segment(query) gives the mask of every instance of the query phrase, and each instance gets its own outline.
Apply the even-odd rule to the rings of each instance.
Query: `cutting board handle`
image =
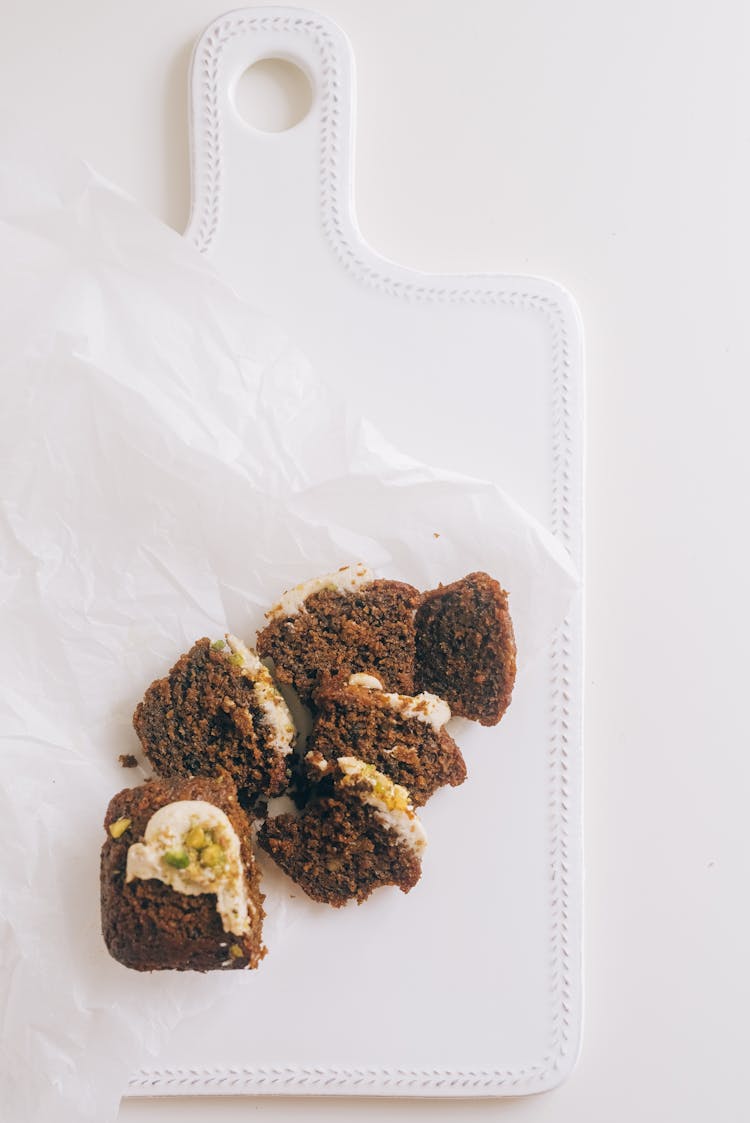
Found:
[[[196,45],[191,66],[192,129],[191,140],[192,208],[186,236],[204,253],[212,247],[228,204],[226,192],[242,193],[242,205],[262,223],[268,195],[283,202],[290,229],[278,232],[279,237],[296,235],[296,231],[320,225],[322,213],[331,215],[343,227],[354,228],[351,198],[351,133],[354,93],[352,49],[345,35],[333,22],[312,11],[294,8],[243,8],[220,17],[209,26]],[[236,106],[235,91],[242,74],[258,60],[283,59],[300,67],[310,82],[312,93],[311,109],[300,122],[284,132],[272,133],[255,128],[244,120]]]

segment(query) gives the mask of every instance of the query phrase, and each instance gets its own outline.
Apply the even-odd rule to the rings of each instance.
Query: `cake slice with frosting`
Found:
[[[407,788],[414,805],[422,806],[437,789],[445,785],[458,786],[466,777],[466,766],[459,748],[444,727],[452,715],[448,703],[427,691],[414,696],[385,691],[380,680],[370,674],[356,673],[345,679],[326,677],[315,694],[316,719],[309,739],[306,760],[308,777],[314,782],[342,756],[354,756],[372,765],[396,783]]]
[[[293,686],[304,703],[309,704],[322,675],[348,676],[358,670],[377,676],[387,690],[411,693],[413,689],[415,639],[414,614],[420,599],[420,593],[410,585],[395,581],[376,579],[372,571],[363,565],[353,565],[308,581],[285,593],[267,614],[267,624],[257,637],[258,653],[273,660],[275,674],[279,681]]]
[[[224,771],[230,775],[246,803],[282,794],[288,784],[290,759],[296,735],[292,717],[269,672],[256,654],[234,635],[227,635],[225,640],[212,644],[208,638],[201,639],[176,663],[167,676],[152,683],[135,712],[133,722],[145,752],[156,772],[163,776],[214,776]]]
[[[368,764],[351,756],[338,758],[334,770],[328,770],[332,784],[327,794],[317,794],[300,814],[285,814],[266,820],[258,833],[258,841],[285,873],[316,901],[339,907],[354,898],[361,903],[378,887],[395,885],[407,893],[417,882],[421,874],[421,858],[427,842],[425,831],[417,816],[407,790]]]
[[[266,951],[262,944],[263,900],[251,847],[251,826],[227,775],[217,778],[151,779],[141,786],[121,791],[111,800],[104,822],[106,836],[101,855],[101,899],[102,931],[109,953],[125,966],[142,971],[166,969],[204,971],[255,968]]]

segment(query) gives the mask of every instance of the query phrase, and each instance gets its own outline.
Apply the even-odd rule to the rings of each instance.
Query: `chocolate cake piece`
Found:
[[[151,684],[134,714],[133,723],[148,758],[159,776],[217,775],[221,770],[229,773],[246,801],[275,796],[285,791],[295,733],[291,715],[270,674],[254,652],[234,636],[228,635],[226,640],[212,645],[206,637],[196,642],[189,652],[181,657],[166,677]]]
[[[377,579],[365,566],[348,566],[307,582],[284,594],[279,603],[267,613],[268,624],[257,636],[258,653],[272,659],[276,676],[280,682],[293,685],[304,704],[310,704],[319,677],[323,674],[347,676],[357,670],[378,676],[388,690],[413,693],[414,645],[414,612],[420,600],[420,593],[407,583]]]
[[[495,580],[485,573],[477,571],[447,586],[441,586],[425,594],[416,614],[416,657],[415,676],[417,689],[433,692],[448,702],[454,714],[473,719],[484,725],[498,724],[510,702],[516,671],[516,647],[511,619],[508,608],[508,595]]]
[[[352,898],[361,903],[379,886],[395,885],[407,893],[417,882],[421,874],[421,856],[426,844],[425,832],[414,811],[406,789],[394,784],[372,766],[352,757],[343,757],[338,760],[329,794],[315,796],[300,814],[285,814],[266,820],[259,832],[258,842],[276,862],[312,899],[339,908]]]
[[[449,705],[434,694],[424,693],[413,696],[384,691],[379,680],[373,676],[359,673],[346,680],[326,677],[315,694],[316,718],[307,744],[312,765],[311,777],[320,777],[321,759],[333,767],[340,756],[354,756],[374,766],[396,783],[406,787],[415,806],[422,806],[438,788],[444,785],[459,786],[466,777],[466,766],[458,746],[444,728],[451,715]]]
[[[266,953],[262,943],[263,897],[251,848],[250,821],[240,806],[232,780],[225,775],[217,778],[151,779],[141,786],[123,790],[110,801],[104,823],[106,836],[101,855],[101,913],[103,938],[111,955],[123,965],[141,971],[168,969],[204,971],[255,968]]]

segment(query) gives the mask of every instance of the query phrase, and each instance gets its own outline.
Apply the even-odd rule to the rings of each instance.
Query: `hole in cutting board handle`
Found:
[[[279,133],[291,129],[306,117],[312,105],[313,95],[311,84],[305,72],[294,63],[282,58],[265,58],[254,63],[238,79],[233,92],[235,108],[245,123],[258,130],[271,133]]]

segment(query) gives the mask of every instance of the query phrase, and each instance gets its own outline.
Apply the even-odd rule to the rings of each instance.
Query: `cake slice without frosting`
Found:
[[[395,885],[407,893],[417,882],[421,874],[421,856],[426,845],[426,835],[405,789],[396,785],[370,765],[351,757],[338,758],[330,794],[315,796],[300,815],[286,814],[266,820],[259,832],[258,843],[312,899],[338,908],[352,898],[361,903],[379,886]]]
[[[452,715],[448,704],[434,694],[424,693],[413,696],[384,691],[381,683],[375,676],[359,673],[344,680],[326,677],[315,694],[316,718],[308,743],[308,775],[313,780],[321,778],[321,759],[333,768],[340,756],[354,756],[374,766],[396,783],[407,788],[414,805],[422,806],[438,788],[444,785],[459,786],[466,777],[466,766],[459,748],[444,727]]]
[[[516,672],[516,646],[506,591],[486,573],[475,572],[455,582],[426,593],[416,613],[416,657],[415,678],[418,689],[434,692],[449,703],[453,714],[473,719],[485,725],[497,725],[510,703]]]

